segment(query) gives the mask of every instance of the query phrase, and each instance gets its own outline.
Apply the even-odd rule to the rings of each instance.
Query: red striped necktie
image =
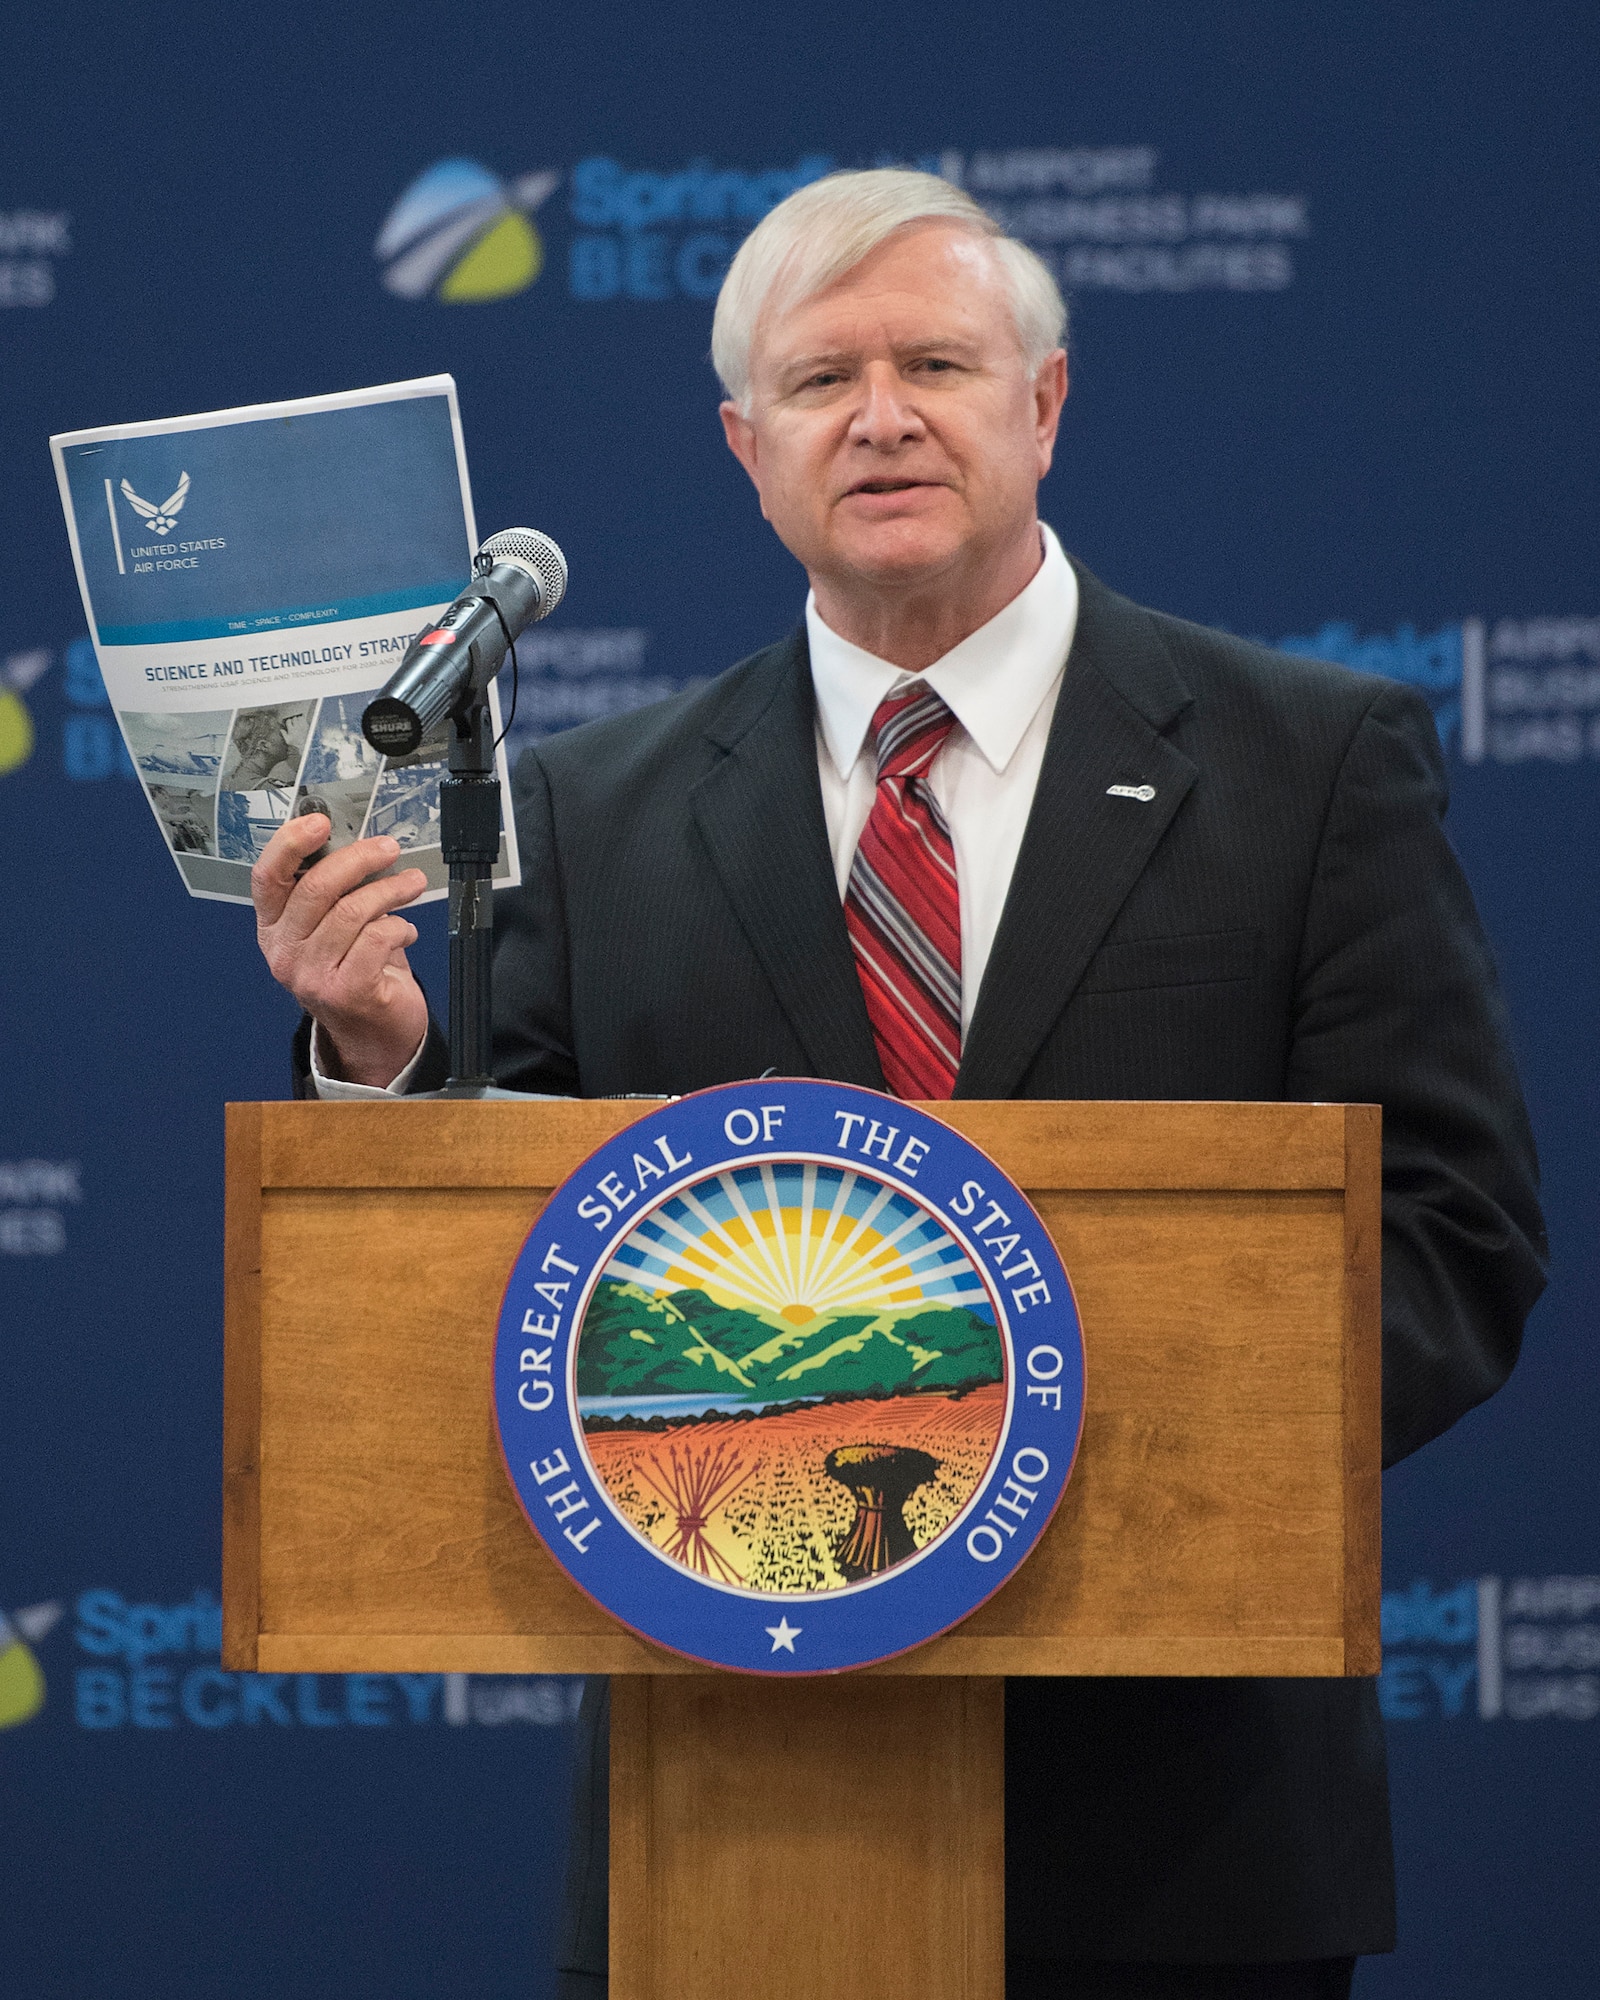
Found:
[[[946,1099],[952,1094],[961,1054],[961,938],[958,882],[950,831],[928,787],[927,773],[955,722],[945,702],[921,681],[914,681],[882,700],[872,718],[877,760],[877,794],[854,857],[843,907],[887,1087],[901,1098]]]

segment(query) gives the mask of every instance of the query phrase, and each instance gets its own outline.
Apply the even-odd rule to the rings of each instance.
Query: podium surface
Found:
[[[1371,1105],[946,1101],[920,1107],[963,1133],[1026,1191],[1061,1253],[1076,1294],[1088,1362],[1084,1430],[1073,1478],[1037,1548],[1013,1579],[953,1631],[890,1663],[844,1675],[776,1683],[698,1665],[633,1636],[569,1582],[520,1514],[501,1462],[491,1403],[491,1360],[501,1292],[518,1248],[551,1189],[654,1100],[239,1104],[228,1108],[223,1664],[257,1671],[605,1673],[612,1676],[612,2000],[853,2000],[998,2000],[1003,1988],[1003,1679],[1007,1675],[1359,1675],[1379,1669],[1380,1111]]]
[[[1358,1105],[949,1102],[922,1107],[964,1133],[1027,1191],[1060,1250],[1076,1292],[1087,1353],[1086,1419],[1078,1463],[1056,1517],[1022,1572],[954,1632],[875,1672],[930,1674],[1340,1675],[1378,1671],[1380,1418],[1378,1111]],[[224,1579],[226,1664],[258,1670],[711,1673],[632,1636],[568,1582],[523,1520],[501,1466],[490,1400],[491,1351],[504,1278],[545,1195],[596,1147],[649,1107],[632,1101],[263,1105],[229,1107]]]

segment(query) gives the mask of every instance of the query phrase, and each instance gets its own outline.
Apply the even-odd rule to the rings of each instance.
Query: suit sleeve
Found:
[[[1495,967],[1466,880],[1442,827],[1448,792],[1442,756],[1427,705],[1411,690],[1394,686],[1374,698],[1349,744],[1329,804],[1310,896],[1297,975],[1295,1025],[1286,1095],[1296,1099],[1381,1103],[1383,1110],[1383,1340],[1384,1460],[1390,1465],[1440,1433],[1502,1385],[1518,1356],[1524,1319],[1544,1286],[1546,1255],[1535,1148],[1518,1081]]]
[[[495,896],[493,1069],[498,1082],[505,1088],[557,1095],[581,1095],[571,1011],[569,945],[553,806],[548,778],[535,750],[529,750],[518,762],[511,784],[521,862],[521,886]]]

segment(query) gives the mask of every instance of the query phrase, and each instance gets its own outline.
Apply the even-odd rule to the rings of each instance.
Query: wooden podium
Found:
[[[568,1583],[521,1516],[501,1466],[491,1407],[491,1357],[501,1288],[547,1192],[648,1102],[241,1104],[228,1107],[223,1664],[236,1670],[610,1673],[612,1729],[612,2000],[995,2000],[1003,1994],[1003,1675],[1367,1675],[1379,1669],[1380,1114],[1376,1106],[964,1101],[923,1105],[981,1147],[1029,1194],[1060,1250],[1077,1294],[1087,1353],[1086,1420],[1077,1467],[1055,1520],[1018,1576],[954,1632],[881,1669],[780,1683],[696,1667],[633,1637]]]

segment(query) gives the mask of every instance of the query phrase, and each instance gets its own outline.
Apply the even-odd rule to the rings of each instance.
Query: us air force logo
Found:
[[[1062,1493],[1077,1447],[1083,1408],[1083,1345],[1072,1291],[1054,1246],[1026,1198],[980,1151],[947,1126],[890,1097],[828,1082],[771,1080],[716,1088],[667,1105],[625,1129],[552,1194],[508,1279],[495,1352],[495,1405],[507,1470],[528,1519],[565,1572],[608,1611],[650,1640],[710,1665],[784,1674],[838,1671],[888,1658],[948,1629],[1004,1584],[1037,1541]]]
[[[147,523],[152,533],[158,536],[166,536],[174,528],[177,516],[185,505],[191,484],[189,474],[184,470],[177,489],[159,504],[145,500],[134,491],[126,478],[121,481],[121,490],[125,499],[136,515]]]

